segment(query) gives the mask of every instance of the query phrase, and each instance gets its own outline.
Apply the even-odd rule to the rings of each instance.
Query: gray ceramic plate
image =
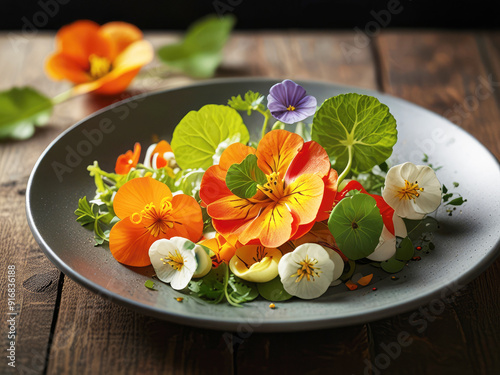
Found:
[[[210,305],[188,296],[181,304],[173,299],[180,294],[166,285],[158,285],[158,291],[147,290],[143,285],[153,273],[152,268],[134,269],[125,267],[114,260],[108,249],[93,246],[92,234],[77,223],[73,213],[81,196],[93,197],[95,186],[85,167],[97,159],[104,170],[113,170],[116,157],[139,141],[144,146],[149,144],[153,133],[169,141],[176,123],[190,110],[197,110],[205,104],[225,104],[230,97],[251,90],[266,93],[276,81],[267,79],[234,79],[215,81],[130,99],[100,111],[67,130],[50,145],[37,162],[28,184],[27,197],[27,216],[33,235],[49,259],[65,274],[82,285],[106,298],[143,313],[174,322],[213,329],[269,331],[294,331],[356,324],[391,316],[428,303],[436,311],[441,310],[443,297],[460,288],[487,268],[499,253],[500,195],[491,193],[490,186],[500,186],[500,170],[498,161],[473,137],[442,117],[402,100],[372,91],[315,82],[299,82],[320,102],[331,96],[348,92],[366,93],[377,97],[390,108],[398,123],[399,139],[392,158],[394,162],[410,161],[419,164],[425,152],[433,164],[444,166],[437,172],[441,182],[451,186],[455,180],[461,184],[457,190],[469,201],[450,218],[442,208],[436,214],[442,228],[434,234],[435,251],[423,256],[421,261],[409,263],[394,282],[388,274],[376,274],[374,285],[351,292],[343,286],[332,288],[319,299],[312,301],[292,300],[278,304],[278,309],[270,310],[268,301],[258,300],[237,309],[226,304]],[[260,121],[254,122],[243,115],[255,139],[259,131]]]

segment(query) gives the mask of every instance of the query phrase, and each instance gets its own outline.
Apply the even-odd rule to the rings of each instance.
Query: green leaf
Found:
[[[206,169],[218,161],[223,150],[231,144],[236,142],[247,143],[249,140],[249,133],[241,117],[237,111],[229,107],[222,105],[205,105],[198,111],[190,111],[180,122],[174,130],[171,146],[176,157],[177,164],[183,169],[195,169],[199,168]]]
[[[457,188],[459,187],[459,183],[457,182],[453,182],[454,187]]]
[[[404,268],[405,264],[405,262],[400,261],[395,258],[395,256],[394,256],[389,259],[383,262],[381,262],[381,268],[385,271],[389,273],[396,273],[400,271]]]
[[[93,209],[89,204],[87,200],[86,196],[78,200],[78,208],[74,213],[78,216],[76,220],[78,222],[83,226],[94,222],[96,218],[94,214]]]
[[[214,75],[215,71],[222,60],[222,50],[228,39],[231,31],[235,23],[235,17],[231,15],[220,17],[212,15],[199,20],[191,25],[182,41],[178,43],[161,47],[158,51],[159,58],[167,65],[177,70],[194,77],[201,78],[208,78]]]
[[[257,286],[259,292],[261,296],[267,300],[275,302],[285,301],[293,297],[285,290],[279,276],[278,276],[271,281],[264,283],[258,283]]]
[[[147,288],[151,290],[157,291],[157,289],[155,287],[155,283],[151,280],[147,280],[144,285]]]
[[[212,303],[219,303],[223,299],[225,295],[224,284],[224,280],[223,273],[226,271],[222,265],[217,268],[212,270],[205,276],[201,279],[195,280],[191,280],[188,286],[189,290],[194,294],[200,298]]]
[[[259,110],[257,109],[265,110],[264,104],[261,104],[264,98],[264,96],[257,92],[250,91],[244,94],[244,100],[240,95],[236,96],[232,96],[230,100],[228,100],[228,105],[232,108],[239,111],[246,111],[249,116],[252,111]]]
[[[30,137],[34,134],[34,126],[44,126],[48,121],[52,112],[53,104],[51,100],[37,91],[29,87],[23,87],[19,88],[13,88],[9,90],[0,92],[0,138],[26,139]]]
[[[254,154],[250,154],[239,164],[234,164],[229,167],[226,177],[226,184],[233,194],[234,194],[241,198],[252,198],[257,192],[257,185],[264,185],[267,181],[266,175],[261,171],[257,165],[257,158]]]
[[[442,188],[442,192],[443,194],[447,194],[448,193],[448,189],[447,188],[443,183]]]
[[[228,294],[232,301],[236,303],[242,303],[251,301],[258,297],[259,293],[257,288],[255,284],[246,281],[237,277],[232,273],[229,275],[228,286]]]
[[[357,194],[351,197],[342,199],[333,209],[328,222],[328,226],[335,239],[340,250],[350,259],[355,260],[363,258],[371,254],[378,245],[383,226],[383,220],[374,198],[366,194]]]
[[[392,153],[393,147],[397,140],[396,121],[389,111],[388,107],[380,102],[374,97],[352,93],[335,96],[325,101],[315,114],[312,127],[312,139],[324,147],[333,162],[333,168],[339,171],[343,170],[348,166],[350,157],[352,160],[352,169],[358,173],[371,170],[371,168],[384,162]]]
[[[447,203],[447,205],[459,206],[468,201],[462,197],[457,197],[459,198],[456,198]]]
[[[395,258],[402,261],[407,261],[411,259],[413,257],[414,253],[414,249],[413,244],[410,238],[406,236],[401,242],[399,246],[396,250]]]
[[[405,223],[407,230],[407,236],[413,241],[417,240],[425,233],[434,232],[439,228],[439,224],[437,220],[428,216],[421,220],[415,220],[403,219]]]

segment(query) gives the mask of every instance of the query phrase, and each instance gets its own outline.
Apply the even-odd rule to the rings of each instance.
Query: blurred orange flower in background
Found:
[[[61,28],[56,36],[57,51],[49,57],[46,63],[46,71],[51,78],[58,80],[67,79],[76,85],[74,89],[75,94],[82,94],[92,91],[102,94],[116,94],[125,90],[142,67],[151,61],[154,56],[154,51],[150,43],[144,40],[142,32],[136,26],[123,22],[111,22],[101,26],[92,21],[86,20],[80,20]]]

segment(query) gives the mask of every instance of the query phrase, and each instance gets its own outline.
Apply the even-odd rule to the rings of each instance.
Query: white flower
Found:
[[[395,211],[400,217],[416,220],[420,220],[427,214],[437,209],[441,202],[441,185],[433,169],[427,166],[417,166],[408,162],[393,167],[388,171],[385,182],[385,186],[382,194],[384,199]]]
[[[285,254],[281,259],[278,266],[279,275],[284,288],[288,293],[303,299],[311,299],[316,298],[325,293],[333,280],[335,265],[326,249],[317,244],[307,243],[297,247],[293,252]]]
[[[211,262],[209,256],[201,246],[181,237],[174,237],[169,240],[165,239],[161,239],[154,242],[149,249],[149,256],[158,278],[166,283],[170,283],[172,288],[177,290],[184,289],[188,284],[192,277],[201,277],[207,274],[211,268]]]
[[[399,216],[394,213],[393,218],[393,222],[394,226],[395,234],[393,234],[389,231],[385,225],[384,226],[380,237],[378,246],[375,249],[373,253],[366,257],[368,259],[381,262],[389,259],[395,254],[396,250],[396,236],[403,238],[407,236],[407,232],[405,224],[403,220]]]

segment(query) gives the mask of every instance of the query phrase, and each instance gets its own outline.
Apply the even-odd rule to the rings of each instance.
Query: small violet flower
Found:
[[[314,114],[316,110],[317,102],[315,97],[306,95],[306,90],[301,86],[290,80],[286,80],[271,87],[270,92],[267,98],[268,102],[268,107],[273,117],[282,122],[288,124],[292,124],[301,121]]]

